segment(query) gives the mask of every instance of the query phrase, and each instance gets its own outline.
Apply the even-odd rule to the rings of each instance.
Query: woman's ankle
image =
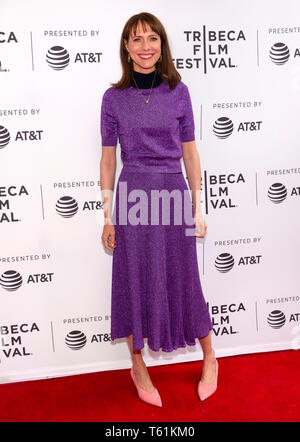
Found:
[[[212,351],[206,352],[204,353],[203,358],[204,359],[208,360],[213,359],[215,359],[215,353],[213,349],[210,350]]]
[[[133,368],[139,369],[140,368],[144,368],[146,365],[143,359],[141,358],[133,358],[132,360],[132,364]]]

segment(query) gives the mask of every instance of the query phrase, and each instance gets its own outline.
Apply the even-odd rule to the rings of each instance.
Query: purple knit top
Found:
[[[124,165],[132,170],[168,173],[182,172],[181,165],[182,149],[181,142],[195,141],[195,130],[192,104],[188,88],[181,80],[172,91],[167,82],[163,82],[152,89],[149,101],[147,104],[141,94],[147,99],[151,90],[145,89],[138,91],[135,87],[131,86],[123,90],[111,87],[103,93],[101,108],[101,128],[102,146],[116,146],[119,138],[121,150],[121,158]]]

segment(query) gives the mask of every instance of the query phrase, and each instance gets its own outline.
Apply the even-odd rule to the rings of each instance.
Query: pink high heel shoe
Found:
[[[199,381],[198,388],[198,394],[201,401],[205,400],[207,398],[213,394],[216,390],[217,389],[218,373],[218,362],[216,359],[216,374],[215,378],[213,382],[209,384],[206,384],[201,381]]]
[[[157,389],[156,389],[152,392],[148,392],[141,388],[137,383],[135,375],[133,370],[131,367],[130,372],[131,376],[134,383],[137,389],[138,395],[141,400],[153,405],[160,407],[162,407],[162,403],[161,398]]]

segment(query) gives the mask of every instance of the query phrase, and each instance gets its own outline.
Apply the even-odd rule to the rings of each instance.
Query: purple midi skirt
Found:
[[[182,172],[176,173],[140,172],[124,165],[117,181],[113,219],[115,230],[116,247],[113,252],[111,312],[111,340],[133,335],[133,350],[141,350],[144,346],[144,338],[147,338],[148,347],[154,351],[170,352],[178,348],[196,344],[195,338],[201,338],[207,336],[213,327],[206,302],[204,298],[200,281],[196,248],[196,236],[186,234],[186,228],[191,229],[194,225],[186,224],[183,216],[184,204],[180,210],[170,197],[170,223],[162,222],[162,204],[159,211],[158,221],[155,225],[151,225],[151,190],[160,190],[165,189],[170,192],[175,189],[180,190],[183,199],[183,193],[189,191]],[[148,224],[135,224],[128,215],[127,226],[124,222],[124,210],[128,214],[141,198],[129,198],[130,192],[140,188],[148,198],[143,207],[148,206]],[[182,209],[183,224],[175,225],[174,214]],[[128,198],[125,205],[124,191],[120,197],[120,181],[126,188]],[[189,194],[188,203],[192,212],[192,202]],[[138,218],[141,213],[134,212]]]

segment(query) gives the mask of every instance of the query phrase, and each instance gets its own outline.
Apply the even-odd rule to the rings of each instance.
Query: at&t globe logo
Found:
[[[87,340],[86,335],[82,332],[78,330],[76,330],[68,333],[65,339],[65,342],[68,347],[73,350],[78,350],[82,348],[86,345]]]
[[[219,117],[215,122],[213,126],[213,132],[217,137],[221,139],[225,139],[229,137],[233,132],[233,122],[227,117]]]
[[[14,270],[6,270],[0,277],[0,283],[1,287],[8,291],[14,291],[21,287],[23,281],[20,273]]]
[[[288,61],[290,56],[290,52],[289,49],[286,44],[282,43],[283,42],[278,42],[273,45],[270,50],[269,54],[270,58],[274,64],[278,65],[282,65]]]
[[[0,125],[0,149],[3,148],[8,145],[8,144],[10,140],[10,135],[7,129],[4,127]]]
[[[286,199],[287,195],[287,190],[285,186],[281,183],[275,183],[271,185],[268,190],[268,196],[270,200],[271,201],[275,204],[277,204],[281,203]]]
[[[69,218],[73,216],[77,213],[78,209],[78,204],[77,202],[73,197],[69,196],[63,196],[57,201],[56,206],[56,212],[60,215],[65,218]]]
[[[278,329],[282,327],[285,323],[286,322],[286,318],[283,312],[279,310],[273,310],[268,316],[267,321],[271,328]]]
[[[60,70],[65,69],[68,65],[70,61],[70,57],[68,51],[64,48],[60,46],[52,46],[48,51],[46,55],[46,60],[48,64],[52,69],[56,70]]]

